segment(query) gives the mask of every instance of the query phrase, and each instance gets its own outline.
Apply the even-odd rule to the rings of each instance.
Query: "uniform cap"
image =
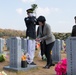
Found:
[[[27,9],[26,12],[29,13],[33,13],[33,9],[31,8],[29,9]]]

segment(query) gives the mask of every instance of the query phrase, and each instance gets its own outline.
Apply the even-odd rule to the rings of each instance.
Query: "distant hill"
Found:
[[[27,32],[19,30],[9,29],[1,29],[0,27],[0,37],[5,38],[16,36],[25,37],[26,33]]]
[[[11,29],[1,29],[0,27],[0,37],[2,38],[6,38],[15,36],[24,37],[26,36],[26,32],[24,31]],[[69,37],[71,33],[59,33],[53,32],[57,40],[58,39],[63,39],[64,40]]]

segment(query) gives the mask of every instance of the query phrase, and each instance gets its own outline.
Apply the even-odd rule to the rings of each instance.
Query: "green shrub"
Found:
[[[0,62],[6,61],[5,60],[5,59],[3,55],[1,53],[0,58]]]

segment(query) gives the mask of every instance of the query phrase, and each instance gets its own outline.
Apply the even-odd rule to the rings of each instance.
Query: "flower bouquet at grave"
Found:
[[[55,67],[56,75],[66,75],[67,71],[66,68],[67,70],[67,59],[63,59],[57,63]]]
[[[36,50],[40,49],[40,43],[38,42],[36,42]]]
[[[7,75],[3,70],[1,73],[0,71],[0,75]]]
[[[8,57],[8,55],[6,54],[1,53],[0,56],[0,62],[1,62],[5,61]]]
[[[0,54],[0,62],[6,61],[5,60],[5,56],[2,54]]]
[[[27,67],[27,60],[26,62],[27,58],[26,55],[24,54],[26,53],[24,53],[21,58],[21,67],[23,68]]]
[[[26,61],[26,55],[22,55],[21,59],[22,61]]]

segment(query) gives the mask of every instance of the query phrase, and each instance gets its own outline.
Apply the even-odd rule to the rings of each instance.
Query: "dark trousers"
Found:
[[[45,53],[44,54],[45,50],[45,42],[41,41],[43,42],[40,42],[41,51],[41,55],[42,57]]]
[[[54,45],[54,42],[51,43],[47,45],[45,43],[45,52],[44,52],[47,59],[47,65],[51,65],[52,64],[51,51]]]

